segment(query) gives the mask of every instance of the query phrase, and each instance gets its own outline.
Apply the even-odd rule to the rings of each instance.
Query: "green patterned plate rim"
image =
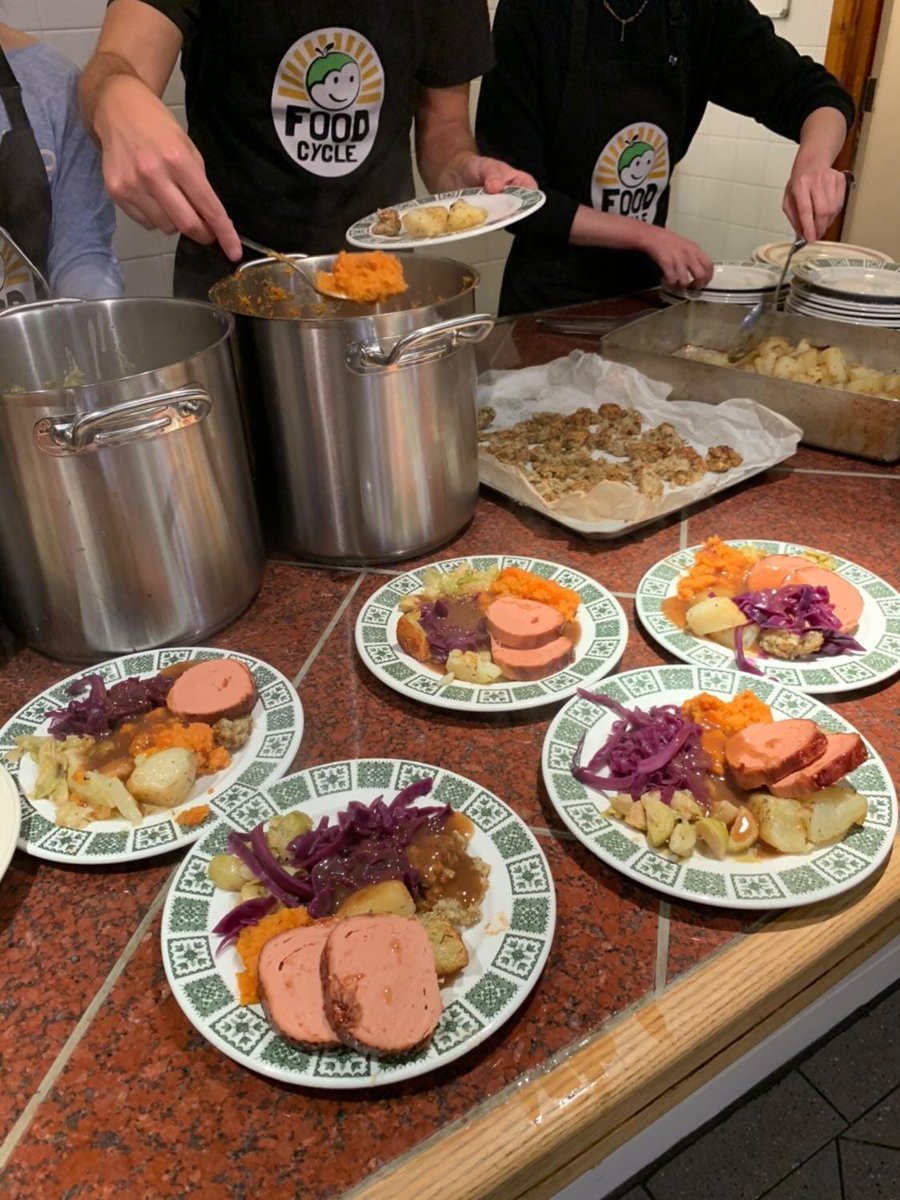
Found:
[[[356,647],[366,666],[378,679],[402,695],[435,707],[473,713],[518,711],[555,703],[574,694],[579,687],[590,686],[613,670],[625,649],[628,635],[628,621],[617,599],[599,583],[575,569],[541,559],[511,555],[471,555],[424,565],[387,583],[369,598],[358,615],[355,630]],[[582,630],[572,665],[541,680],[531,682],[503,680],[485,686],[456,681],[442,687],[441,676],[402,652],[395,637],[400,613],[398,606],[401,597],[421,591],[424,572],[435,567],[445,572],[465,563],[483,571],[495,567],[518,566],[578,592],[582,602],[576,615]]]
[[[413,760],[362,759],[328,763],[285,777],[279,782],[245,793],[188,853],[176,873],[164,907],[161,936],[163,962],[171,990],[190,1023],[218,1050],[252,1070],[285,1083],[325,1089],[345,1089],[388,1085],[426,1074],[464,1055],[500,1028],[522,1004],[536,984],[548,956],[556,920],[555,891],[548,863],[534,835],[510,808],[481,784],[449,771]],[[449,803],[473,822],[472,852],[490,864],[490,881],[480,924],[463,932],[471,960],[454,984],[442,990],[444,1011],[429,1046],[402,1058],[382,1061],[350,1049],[310,1053],[284,1040],[267,1022],[260,1006],[238,1005],[234,976],[239,962],[233,948],[216,957],[212,929],[233,904],[233,897],[214,888],[206,875],[210,857],[225,850],[230,829],[246,831],[270,816],[301,807],[313,817],[333,816],[353,800],[370,802],[383,793],[388,797],[422,776],[434,777],[434,791],[422,803]]]
[[[0,765],[0,880],[2,880],[16,848],[21,820],[21,809],[17,784],[7,769]]]
[[[840,694],[882,682],[900,671],[900,592],[878,576],[848,560],[831,555],[837,564],[835,571],[857,588],[863,597],[863,613],[855,636],[866,651],[804,661],[785,662],[770,658],[756,660],[767,676],[798,690],[814,694]],[[727,648],[679,629],[662,611],[662,600],[675,594],[677,580],[693,564],[693,555],[700,547],[696,545],[672,554],[649,569],[639,583],[636,596],[636,611],[645,628],[658,644],[679,660],[698,665],[738,671],[734,656]],[[752,544],[771,554],[798,555],[813,548],[801,543],[748,538],[727,540],[733,546]],[[743,681],[754,677],[748,673],[738,672]]]
[[[570,831],[604,863],[635,881],[683,901],[735,909],[773,910],[815,903],[853,888],[874,873],[888,856],[897,830],[897,795],[885,764],[867,741],[870,758],[847,778],[868,799],[869,809],[865,824],[835,843],[804,855],[785,855],[756,862],[720,861],[696,853],[684,861],[651,848],[643,835],[602,814],[606,807],[605,795],[587,788],[571,776],[573,752],[584,737],[583,761],[596,751],[608,737],[615,715],[578,696],[562,707],[547,732],[542,753],[543,776],[552,804]],[[665,666],[631,671],[606,680],[602,691],[627,707],[646,709],[653,705],[678,704],[704,690],[727,701],[748,688],[769,705],[775,719],[810,718],[827,732],[858,732],[848,721],[813,697],[772,681],[724,670],[693,666]]]
[[[413,238],[402,234],[394,236],[371,233],[371,227],[378,215],[376,211],[357,221],[346,231],[346,239],[352,245],[365,249],[426,249],[430,246],[459,241],[505,227],[538,210],[545,202],[547,196],[540,190],[511,185],[499,193],[488,194],[481,187],[471,187],[415,198],[400,204],[390,206],[401,216],[413,209],[465,199],[486,208],[488,212],[487,220],[480,226],[430,238]]]
[[[233,802],[235,797],[266,782],[279,779],[288,769],[300,745],[305,722],[299,696],[285,676],[263,661],[235,651],[203,647],[171,647],[136,652],[83,669],[54,684],[24,706],[0,730],[0,757],[4,761],[20,735],[46,732],[47,713],[68,704],[67,686],[89,674],[100,674],[108,685],[130,676],[152,676],[164,667],[180,662],[232,658],[244,663],[253,674],[260,695],[252,714],[254,726],[248,745],[233,753],[229,768],[212,776],[199,779],[189,799],[172,811],[149,816],[136,828],[123,819],[94,822],[79,831],[55,826],[51,801],[30,801],[25,794],[34,781],[37,769],[27,756],[18,764],[6,764],[17,782],[21,806],[19,848],[36,857],[66,864],[94,865],[130,862],[181,849],[198,839]],[[174,819],[176,814],[204,802],[210,804],[210,813],[201,825],[182,829]]]

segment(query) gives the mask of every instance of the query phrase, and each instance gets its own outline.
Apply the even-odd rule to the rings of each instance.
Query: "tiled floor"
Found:
[[[900,1200],[900,983],[815,1046],[784,1073],[735,1106],[693,1140],[650,1167],[643,1177],[615,1198],[621,1200]]]

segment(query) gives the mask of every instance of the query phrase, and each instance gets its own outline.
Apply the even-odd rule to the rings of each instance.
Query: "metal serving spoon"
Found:
[[[296,257],[283,254],[241,235],[237,235],[242,244],[268,258],[272,258],[282,263],[298,273],[311,288],[319,294],[331,299],[346,300],[353,299],[346,294],[335,290],[328,290],[320,286],[316,280],[316,272],[301,266]]]
[[[734,362],[745,355],[758,338],[757,330],[764,311],[768,308],[772,311],[776,309],[792,258],[796,252],[806,246],[806,240],[799,236],[792,243],[787,253],[777,286],[770,295],[764,295],[743,319],[739,328],[738,339],[728,355],[729,361]]]

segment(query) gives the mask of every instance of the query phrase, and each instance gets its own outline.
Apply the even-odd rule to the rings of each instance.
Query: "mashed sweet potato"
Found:
[[[762,555],[763,551],[755,552],[749,548],[737,548],[724,543],[720,537],[710,536],[695,553],[693,567],[678,581],[677,594],[682,600],[690,600],[708,594],[732,596],[742,591],[745,578],[750,566]]]
[[[566,621],[574,621],[581,600],[577,593],[554,582],[517,567],[511,566],[501,570],[491,585],[490,590],[495,596],[510,595],[525,598],[546,604],[560,612]]]
[[[405,280],[401,262],[396,256],[380,251],[353,253],[341,251],[333,262],[331,272],[319,271],[316,276],[316,286],[325,292],[338,292],[357,302],[374,303],[406,292],[408,286]]]
[[[235,946],[245,968],[237,976],[240,1003],[245,1005],[258,1003],[258,959],[263,946],[274,936],[293,928],[309,924],[311,920],[304,907],[281,909],[264,917],[254,925],[244,928],[239,935]]]

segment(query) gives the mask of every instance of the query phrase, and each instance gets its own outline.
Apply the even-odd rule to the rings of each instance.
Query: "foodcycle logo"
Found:
[[[344,29],[322,29],[309,34],[295,42],[284,57],[277,72],[272,95],[272,115],[281,143],[293,160],[310,173],[323,177],[336,177],[350,174],[367,158],[375,141],[384,93],[384,75],[381,61],[371,44],[358,33]]]
[[[611,138],[597,160],[592,177],[592,203],[595,209],[631,217],[651,223],[655,220],[659,201],[669,182],[670,168],[667,134],[657,126],[649,123],[637,123],[625,127]]]

